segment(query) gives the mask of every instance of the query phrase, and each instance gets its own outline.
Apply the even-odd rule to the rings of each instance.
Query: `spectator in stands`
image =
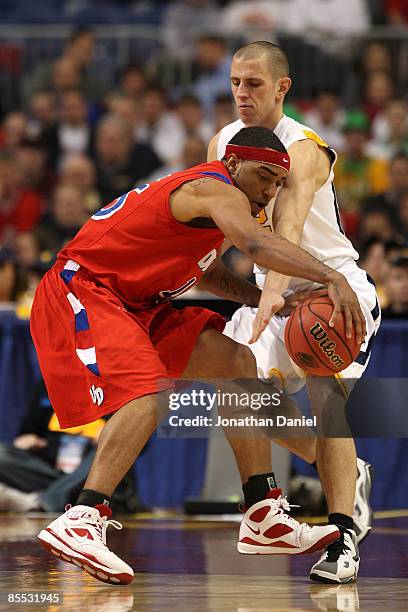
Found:
[[[370,41],[356,57],[357,59],[354,68],[349,74],[346,83],[344,84],[345,98],[350,106],[357,106],[361,104],[361,99],[364,94],[364,86],[369,76],[376,73],[381,72],[394,75],[393,60],[389,46],[381,42]]]
[[[391,101],[395,94],[395,86],[391,75],[389,72],[381,71],[374,71],[367,76],[364,87],[364,109],[371,121],[379,114],[384,113],[387,106]]]
[[[41,197],[44,204],[48,200],[55,184],[55,176],[48,164],[48,147],[46,141],[41,136],[32,136],[28,134],[18,147],[15,153],[15,159],[17,167],[21,177],[21,184],[22,188],[35,192]]]
[[[231,95],[226,93],[223,93],[216,96],[214,104],[213,121],[214,126],[213,130],[213,134],[221,130],[224,126],[229,124],[237,119],[237,115],[236,106]]]
[[[282,26],[286,32],[303,36],[311,34],[318,34],[320,38],[314,37],[322,46],[329,37],[337,37],[361,34],[367,31],[370,26],[370,16],[367,6],[366,0],[291,0],[284,3],[282,11],[286,13]]]
[[[223,94],[230,94],[230,75],[231,55],[228,49],[226,42],[222,37],[214,35],[207,35],[197,39],[195,50],[195,61],[199,71],[199,76],[194,80],[192,88],[193,92],[200,100],[203,106],[204,111],[207,117],[212,118],[215,101],[218,95]]]
[[[35,265],[40,258],[39,245],[37,237],[34,231],[22,232],[16,236],[15,245],[15,253],[16,259],[21,268],[26,271]]]
[[[408,155],[402,153],[397,155],[390,161],[389,172],[389,185],[387,190],[369,198],[364,203],[364,209],[367,210],[376,205],[388,210],[395,216],[401,201],[408,193]]]
[[[385,5],[388,22],[392,25],[397,26],[408,26],[408,5],[406,0],[386,0]]]
[[[28,116],[29,114],[28,133],[36,136],[47,130],[53,126],[57,119],[57,107],[55,95],[50,91],[40,91],[32,96],[29,103]]]
[[[58,96],[61,99],[66,92],[79,87],[80,81],[80,76],[78,68],[74,62],[70,59],[63,56],[55,61],[52,66],[51,79],[51,86],[53,90]],[[60,100],[58,100],[59,105]]]
[[[11,154],[15,151],[26,135],[27,127],[27,118],[24,113],[18,111],[14,111],[7,114],[2,123],[0,133],[0,148],[7,149]]]
[[[388,265],[386,257],[385,243],[378,238],[372,237],[360,245],[360,258],[359,263],[360,267],[366,271],[376,284],[376,290],[379,301],[382,308],[388,306],[388,298],[384,289],[384,284],[388,270]]]
[[[356,237],[359,215],[362,203],[367,197],[386,191],[389,185],[389,179],[388,164],[383,160],[373,159],[366,155],[365,150],[369,135],[369,120],[363,113],[356,111],[348,114],[343,130],[345,138],[345,144],[344,151],[339,155],[336,167],[336,187],[346,232],[352,239]]]
[[[80,28],[72,33],[64,49],[63,53],[56,62],[43,62],[39,63],[32,76],[27,76],[23,83],[23,96],[27,106],[32,95],[38,91],[53,90],[60,94],[66,89],[79,88],[85,97],[94,102],[100,100],[104,92],[104,87],[95,77],[90,75],[89,67],[92,61],[95,45],[95,34],[88,28]]]
[[[105,89],[100,80],[98,80],[90,70],[95,50],[96,39],[93,30],[87,27],[83,27],[74,31],[71,35],[64,50],[64,57],[69,58],[76,66],[80,75],[80,84],[79,88],[85,97],[93,102],[98,101],[102,98]]]
[[[202,140],[195,136],[191,136],[186,139],[182,150],[182,154],[176,165],[172,166],[164,166],[160,168],[147,177],[146,182],[150,183],[162,177],[182,170],[197,165],[201,164],[206,162],[207,154],[206,144]]]
[[[88,121],[87,101],[83,94],[78,90],[73,89],[66,92],[60,101],[60,107],[59,118],[56,124],[44,133],[44,138],[48,144],[49,150],[49,158],[52,160],[54,167],[58,168],[65,158],[72,154],[80,153],[91,154],[93,150],[94,142],[94,132],[93,128]]]
[[[43,216],[36,230],[37,237],[41,251],[47,251],[54,255],[62,248],[65,243],[72,239],[89,217],[85,209],[85,205],[82,198],[81,190],[77,186],[66,184],[60,184],[55,188],[53,205],[50,211]]]
[[[383,42],[372,41],[366,45],[361,54],[361,64],[360,68],[363,78],[374,72],[381,71],[391,73],[392,71],[392,59],[389,47]]]
[[[365,242],[372,238],[376,238],[385,242],[393,239],[397,232],[395,221],[395,219],[389,209],[377,204],[371,206],[363,212],[365,213],[361,215],[358,231],[359,240],[358,241],[360,244]]]
[[[98,191],[101,195],[101,205],[106,205],[115,198],[133,188],[136,184],[162,165],[162,162],[149,144],[134,143],[131,127],[125,120],[117,116],[107,115],[101,119],[97,127],[95,147]]]
[[[270,40],[276,30],[284,30],[284,28],[287,7],[282,0],[234,0],[229,2],[222,12],[221,20],[223,33],[230,35],[235,35],[241,39],[243,37],[245,42],[250,42],[258,40]]]
[[[192,136],[198,137],[207,144],[216,130],[213,127],[212,123],[205,119],[202,106],[198,98],[195,96],[188,94],[182,97],[178,102],[176,109],[179,118],[180,118],[184,133],[185,138]]]
[[[163,27],[163,35],[167,53],[171,58],[183,60],[192,58],[194,49],[194,42],[199,34],[206,32],[215,32],[218,30],[220,21],[219,10],[214,0],[177,0],[167,4],[168,6],[163,15],[162,23]]]
[[[344,137],[342,132],[342,128],[345,121],[345,115],[344,111],[341,107],[339,96],[334,92],[327,90],[320,90],[315,97],[313,107],[309,112],[305,113],[305,124],[309,126],[324,140],[333,148],[338,152],[342,151],[344,144]]]
[[[147,85],[147,79],[141,66],[132,62],[126,66],[121,70],[119,80],[119,92],[122,94],[131,98],[137,103],[140,99]]]
[[[404,318],[408,319],[408,257],[399,257],[390,263],[384,287],[389,300],[389,306],[384,309],[382,313],[385,318]]]
[[[72,89],[79,88],[80,84],[80,75],[79,70],[75,63],[67,57],[61,56],[49,64],[39,64],[40,70],[43,66],[47,71],[47,79],[40,79],[38,84],[30,85],[30,93],[25,96],[25,106],[29,106],[29,102],[32,96],[39,91],[49,90],[53,93],[57,100],[58,105],[65,92]],[[37,74],[34,72],[33,80]],[[26,79],[31,78],[27,75]]]
[[[403,195],[401,196],[397,213],[398,215],[398,224],[399,230],[405,240],[407,247],[408,245],[408,191]]]
[[[61,166],[60,177],[61,183],[75,186],[81,191],[81,195],[84,205],[86,211],[91,214],[101,207],[101,198],[96,188],[96,172],[95,165],[91,158],[81,153],[71,155]]]
[[[173,165],[180,159],[184,138],[184,131],[179,117],[175,112],[169,111],[166,91],[162,88],[157,86],[151,86],[145,90],[142,99],[142,120],[136,127],[136,137],[138,142],[147,144],[152,147],[160,159],[167,164]]]
[[[105,98],[105,105],[107,112],[114,116],[121,118],[127,122],[136,143],[138,139],[138,127],[142,124],[143,118],[141,111],[141,100],[136,101],[133,97],[116,92],[112,92],[107,96]]]
[[[59,513],[80,490],[86,478],[95,454],[95,445],[106,421],[100,419],[84,427],[74,428],[66,431],[60,429],[49,400],[44,382],[40,381],[35,389],[35,393],[22,422],[19,433],[12,444],[0,444],[0,511],[28,512],[33,510]],[[113,498],[117,511],[134,512],[138,509],[138,505],[131,471],[123,480],[114,493]]]
[[[17,263],[14,252],[7,248],[0,246],[0,304],[11,304],[16,302],[19,296],[25,287],[25,280]]]
[[[388,103],[384,112],[377,114],[372,125],[372,131],[373,137],[366,150],[373,156],[390,159],[400,152],[404,152],[408,155],[408,104],[405,100],[397,99]]]
[[[42,199],[40,195],[30,189],[24,188],[19,171],[16,165],[16,161],[13,155],[7,151],[0,151],[0,244],[7,245],[12,247],[14,243],[15,235],[20,232],[31,230],[37,223],[40,217],[42,210]]]

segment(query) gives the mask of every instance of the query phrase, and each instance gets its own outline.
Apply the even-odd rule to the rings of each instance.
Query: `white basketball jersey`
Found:
[[[349,239],[345,235],[341,226],[339,213],[333,181],[334,177],[333,168],[337,158],[335,151],[329,147],[313,130],[284,115],[273,131],[287,149],[295,142],[307,139],[311,139],[321,146],[327,148],[331,161],[330,173],[325,183],[315,194],[313,202],[305,222],[300,246],[322,262],[344,274],[350,273],[355,268],[359,256]],[[245,126],[240,119],[222,128],[220,133],[217,150],[217,158],[221,160],[225,153],[225,147],[234,135]],[[271,223],[273,200],[260,216],[260,221],[264,227],[268,228],[272,231]],[[256,277],[257,283],[261,288],[264,283],[265,269],[255,266],[254,270]],[[310,282],[303,279],[292,278],[290,284],[290,290]]]

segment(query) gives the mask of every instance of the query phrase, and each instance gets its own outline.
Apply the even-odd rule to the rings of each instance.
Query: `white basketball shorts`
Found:
[[[298,391],[306,384],[306,373],[295,364],[289,356],[284,343],[284,331],[289,317],[274,316],[258,341],[254,344],[249,345],[247,341],[251,338],[253,325],[258,309],[242,305],[234,314],[232,318],[225,327],[224,334],[242,344],[248,345],[255,357],[257,364],[258,376],[263,379],[274,378],[278,379],[287,393],[294,393]],[[381,313],[373,282],[364,271],[356,266],[345,276],[358,297],[360,305],[366,320],[367,335],[357,358],[351,365],[341,372],[341,377],[347,385],[350,393],[352,386],[352,381],[361,377],[368,364],[373,341],[380,325]]]

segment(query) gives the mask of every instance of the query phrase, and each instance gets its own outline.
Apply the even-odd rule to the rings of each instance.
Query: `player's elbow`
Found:
[[[248,238],[245,242],[244,248],[242,248],[243,252],[249,257],[254,260],[255,260],[261,251],[262,249],[262,245],[260,240],[256,238]]]

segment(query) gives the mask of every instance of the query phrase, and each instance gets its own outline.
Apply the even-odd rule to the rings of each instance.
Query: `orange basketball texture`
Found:
[[[329,327],[329,321],[333,311],[333,304],[328,296],[320,296],[307,300],[299,305],[290,316],[285,329],[285,344],[291,358],[297,365],[308,373],[320,376],[329,376],[342,371],[352,363],[360,352],[360,346],[356,340],[354,329],[350,340],[346,338],[344,315],[342,313],[338,316],[334,327]]]

